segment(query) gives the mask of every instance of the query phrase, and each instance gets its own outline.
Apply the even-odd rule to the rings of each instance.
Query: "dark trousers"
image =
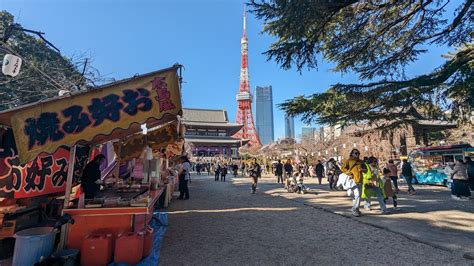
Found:
[[[405,176],[405,178],[407,182],[408,188],[408,192],[412,192],[416,190],[413,188],[412,183],[413,177],[411,176]]]
[[[258,177],[252,177],[253,181],[252,186],[252,192],[255,193],[257,186],[258,181]]]
[[[221,178],[220,181],[224,181],[225,182],[226,175],[225,174],[221,174]]]
[[[323,183],[322,182],[322,180],[323,176],[321,175],[319,175],[317,176],[319,184]]]
[[[280,183],[280,179],[281,181],[282,185],[284,181],[283,178],[282,174],[276,174],[277,178],[277,183]]]
[[[220,172],[219,174],[219,172],[215,172],[215,181],[219,181]]]
[[[179,191],[180,193],[179,198],[182,199],[189,199],[189,194],[188,181],[186,180],[180,180],[179,183]]]
[[[398,189],[398,182],[397,181],[398,177],[396,176],[390,176],[389,178],[391,179],[396,189]]]
[[[329,178],[329,184],[331,191],[332,189],[336,189],[336,187],[337,181],[334,174],[332,174],[328,176]]]

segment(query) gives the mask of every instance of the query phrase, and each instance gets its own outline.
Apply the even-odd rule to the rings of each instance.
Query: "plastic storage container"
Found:
[[[143,255],[144,233],[142,232],[135,233],[131,232],[127,232],[118,236],[115,243],[114,262],[116,263],[137,264],[142,259]]]
[[[38,227],[24,230],[17,232],[14,236],[16,240],[12,265],[33,265],[41,259],[41,257],[47,258],[53,253],[55,238],[57,231],[50,227]]]
[[[144,236],[143,253],[143,257],[145,257],[149,256],[152,250],[153,246],[153,236],[154,230],[150,226],[146,226],[148,227],[144,230]]]
[[[99,265],[106,265],[112,261],[112,255],[113,239],[111,234],[92,234],[87,236],[82,243],[81,250],[81,265],[90,265],[94,266]]]

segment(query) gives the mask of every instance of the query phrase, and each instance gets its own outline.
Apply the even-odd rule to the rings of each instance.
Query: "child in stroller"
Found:
[[[288,192],[290,192],[304,194],[308,191],[308,189],[304,184],[304,174],[302,173],[298,173],[298,172],[294,174],[290,181],[290,183],[288,187]]]

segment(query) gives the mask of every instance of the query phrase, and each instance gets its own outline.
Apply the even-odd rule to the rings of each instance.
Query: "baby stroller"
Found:
[[[309,189],[304,185],[303,176],[302,174],[295,174],[297,175],[293,176],[287,189],[289,193],[296,193],[305,194]]]

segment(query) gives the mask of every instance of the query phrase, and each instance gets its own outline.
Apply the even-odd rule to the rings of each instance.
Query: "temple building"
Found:
[[[217,157],[221,156],[225,158],[239,158],[238,149],[243,145],[247,144],[249,140],[240,139],[232,136],[238,132],[243,126],[239,124],[229,122],[228,118],[227,111],[223,110],[199,109],[191,109],[183,108],[183,123],[185,127],[185,140],[188,145],[190,145],[193,157],[208,158]]]

